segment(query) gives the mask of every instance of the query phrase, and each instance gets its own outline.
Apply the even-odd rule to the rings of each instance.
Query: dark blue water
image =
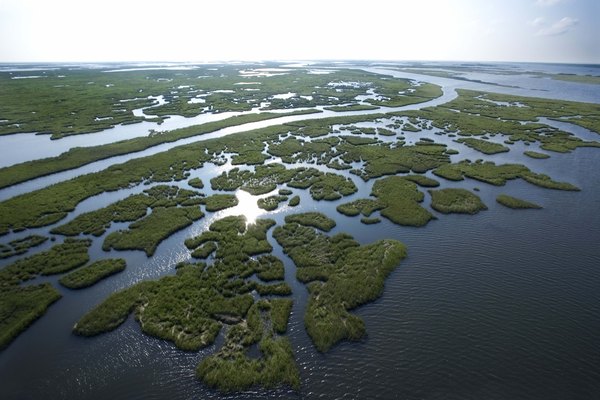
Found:
[[[382,298],[355,311],[366,321],[368,336],[360,343],[342,343],[324,355],[315,351],[303,327],[302,316],[306,298],[306,288],[294,280],[295,267],[271,237],[275,255],[285,261],[287,282],[293,287],[295,303],[288,331],[301,373],[301,390],[251,391],[226,397],[208,389],[193,377],[196,364],[220,344],[193,353],[180,352],[172,344],[143,335],[132,318],[114,332],[86,339],[71,335],[71,327],[80,317],[109,294],[144,279],[154,279],[174,272],[174,264],[189,257],[182,240],[201,231],[218,216],[213,214],[165,240],[151,259],[141,252],[103,252],[98,239],[90,251],[92,258],[125,257],[128,262],[127,270],[83,291],[70,291],[56,285],[65,296],[0,354],[0,399],[36,399],[40,398],[89,399],[305,398],[392,399],[594,399],[600,392],[600,271],[600,175],[600,150],[583,148],[569,154],[554,154],[547,160],[533,160],[522,155],[523,150],[536,150],[536,146],[513,145],[510,152],[487,157],[428,132],[406,138],[413,140],[423,134],[448,143],[462,152],[457,158],[485,158],[500,162],[522,162],[533,170],[580,186],[582,192],[563,192],[539,188],[522,181],[512,181],[502,188],[471,180],[460,182],[442,181],[443,187],[481,188],[478,193],[490,209],[474,216],[441,214],[424,228],[401,227],[384,220],[378,225],[364,226],[358,217],[345,217],[334,210],[339,203],[369,195],[371,183],[364,184],[353,176],[360,192],[337,202],[313,202],[306,191],[292,189],[302,197],[301,205],[292,211],[286,209],[267,215],[281,224],[286,213],[319,210],[335,218],[338,224],[332,233],[349,232],[363,244],[382,238],[395,238],[407,244],[410,254],[388,278]],[[143,189],[139,187],[86,199],[68,218],[109,204]],[[500,192],[542,204],[543,210],[510,210],[494,202]],[[221,172],[221,168],[211,167],[193,172],[205,180]],[[250,209],[243,205],[226,213],[235,213]],[[1,266],[13,261],[3,259]],[[426,194],[425,207],[431,200]],[[54,283],[57,278],[44,278]]]

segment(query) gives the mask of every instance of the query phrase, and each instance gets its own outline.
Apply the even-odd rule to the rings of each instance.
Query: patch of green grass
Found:
[[[347,216],[355,216],[361,214],[367,217],[371,215],[374,211],[380,210],[386,207],[386,203],[378,200],[368,199],[359,199],[354,201],[337,206],[336,209],[339,212]]]
[[[355,162],[364,162],[364,166],[359,170],[352,170],[351,172],[359,176],[365,181],[386,175],[393,175],[399,173],[406,173],[412,171],[418,173],[422,173],[440,166],[449,162],[449,157],[446,153],[446,146],[441,144],[435,144],[429,143],[410,146],[404,146],[392,147],[383,144],[375,146],[354,146],[348,143],[343,143],[335,147],[342,153],[341,158],[345,163],[349,164]]]
[[[201,179],[197,177],[189,180],[188,183],[191,187],[193,187],[197,189],[203,189],[204,187],[204,185]]]
[[[211,243],[217,246],[213,265],[183,263],[178,265],[176,276],[167,276],[155,281],[144,281],[110,296],[102,303],[82,317],[74,327],[74,333],[85,336],[92,336],[115,329],[133,312],[143,332],[152,336],[171,341],[181,350],[195,351],[214,342],[222,327],[226,325],[225,342],[220,350],[199,362],[197,375],[204,383],[221,391],[241,390],[254,386],[272,387],[284,384],[297,388],[299,384],[298,371],[289,342],[278,335],[286,332],[292,305],[292,299],[254,299],[251,293],[255,291],[260,296],[287,295],[292,291],[285,283],[264,284],[248,279],[255,274],[264,282],[284,279],[284,270],[282,261],[268,253],[272,249],[266,238],[266,232],[275,222],[271,220],[257,220],[255,224],[247,226],[244,216],[224,218],[215,222],[200,236],[186,240],[186,246],[192,249]],[[247,350],[257,343],[261,354],[258,358],[249,358]],[[255,259],[249,257],[264,254]]]
[[[93,285],[99,281],[112,275],[123,271],[126,267],[126,261],[123,259],[105,259],[93,263],[87,266],[78,269],[62,277],[59,281],[61,285],[71,289],[79,289],[88,287]]]
[[[478,151],[488,155],[500,153],[509,151],[509,148],[500,144],[492,142],[485,140],[473,138],[460,138],[455,140],[456,142],[465,144],[465,145]]]
[[[289,200],[288,205],[291,207],[295,207],[299,205],[300,203],[300,196],[296,195]]]
[[[154,135],[135,138],[108,144],[88,147],[76,147],[58,156],[25,162],[8,167],[0,168],[0,188],[6,187],[32,179],[75,168],[97,161],[120,155],[141,151],[159,144],[174,142],[185,138],[207,134],[228,127],[249,123],[288,116],[318,112],[317,110],[305,110],[281,114],[277,113],[264,113],[230,117],[224,120],[174,130]]]
[[[372,193],[380,202],[386,205],[380,212],[382,216],[399,225],[412,226],[418,227],[426,225],[434,216],[419,204],[423,201],[424,197],[423,193],[419,191],[416,184],[399,176],[391,176],[376,181],[373,186]]]
[[[238,205],[239,201],[235,195],[227,194],[214,194],[203,199],[203,204],[205,204],[206,211],[210,212],[214,212],[218,211]]]
[[[20,333],[24,331],[36,320],[44,315],[49,306],[61,298],[60,293],[48,283],[38,285],[32,285],[23,287],[15,286],[0,289],[0,350],[6,348]]]
[[[276,189],[278,184],[287,183],[290,187],[306,189],[310,188],[311,196],[316,200],[335,200],[356,192],[357,188],[351,179],[332,173],[324,173],[313,168],[286,169],[282,164],[269,164],[262,166],[257,166],[254,171],[242,170],[235,168],[216,177],[211,179],[211,185],[214,190],[236,190],[240,188],[254,195],[268,193]]]
[[[11,241],[7,245],[3,244],[0,244],[0,259],[11,257],[16,255],[20,255],[26,253],[30,249],[34,247],[38,246],[45,242],[48,238],[43,236],[37,235],[30,235],[25,238]]]
[[[496,197],[496,201],[500,204],[513,209],[541,209],[542,207],[534,203],[530,202],[507,195],[501,194]]]
[[[361,217],[361,223],[368,225],[376,224],[381,222],[381,219],[376,217],[374,218],[363,217],[362,219]]]
[[[288,196],[274,195],[264,198],[258,199],[257,201],[258,207],[267,211],[272,211],[278,208],[279,204],[288,200]]]
[[[91,244],[91,240],[79,240],[67,238],[64,243],[58,244],[47,250],[17,261],[0,270],[0,287],[17,285],[21,282],[33,279],[40,275],[50,275],[63,273],[71,270],[83,265],[89,261],[88,248]]]
[[[403,179],[408,180],[415,183],[419,186],[422,187],[437,187],[439,186],[439,182],[433,179],[427,177],[423,175],[405,175],[407,176],[402,176]]]
[[[141,250],[145,252],[148,257],[153,255],[159,243],[174,233],[190,225],[204,215],[198,207],[193,206],[189,207],[156,208],[146,217],[131,224],[127,230],[114,232],[108,235],[105,239],[102,247],[106,251],[111,249],[122,250]]]
[[[363,337],[365,333],[364,321],[349,311],[361,305],[377,299],[382,293],[385,279],[389,274],[406,255],[406,249],[401,243],[394,240],[382,240],[369,245],[361,246],[347,234],[339,234],[331,237],[317,231],[311,227],[301,225],[295,222],[286,221],[285,226],[275,228],[273,236],[283,248],[285,253],[292,258],[297,267],[297,278],[308,285],[308,289],[310,294],[304,321],[308,333],[318,350],[324,352],[340,341],[345,340],[357,340]]]
[[[532,151],[525,151],[524,154],[529,157],[536,159],[545,159],[550,158],[550,155],[543,153]]]
[[[217,246],[215,256],[226,261],[233,259],[242,262],[246,262],[251,256],[269,252],[273,249],[266,238],[266,232],[276,223],[272,220],[268,219],[258,219],[255,224],[247,225],[245,217],[241,216],[229,216],[214,222],[209,229],[198,236],[192,238],[186,239],[185,244],[188,249],[193,250],[198,248],[202,245],[213,243]]]
[[[507,164],[497,165],[492,162],[484,162],[480,160],[475,162],[464,160],[458,163],[444,165],[433,171],[434,174],[443,178],[450,180],[458,181],[463,180],[465,176],[483,182],[498,186],[504,185],[506,181],[520,178],[528,182],[541,187],[560,190],[574,191],[581,190],[570,183],[553,181],[549,176],[542,174],[538,174],[531,171],[525,166],[520,164]]]
[[[308,213],[295,214],[289,215],[285,217],[285,222],[290,224],[295,223],[305,226],[312,227],[319,229],[323,231],[328,232],[336,226],[336,222],[332,219],[321,213],[317,212],[306,212]]]
[[[210,387],[216,388],[223,392],[239,391],[255,386],[270,388],[280,385],[285,384],[298,390],[300,383],[298,371],[289,341],[275,334],[285,332],[288,318],[292,305],[291,300],[283,299],[279,300],[271,299],[258,301],[249,311],[246,326],[238,325],[231,327],[227,332],[224,346],[216,353],[204,359],[198,366],[196,371],[197,377]],[[261,355],[258,359],[247,356],[245,352],[248,347],[257,343]]]
[[[433,190],[429,190],[432,199],[431,207],[435,210],[446,214],[451,213],[456,213],[475,214],[482,210],[487,210],[487,206],[483,203],[479,197],[466,189],[448,188],[447,189]]]
[[[123,200],[114,203],[101,209],[81,214],[69,222],[65,224],[52,229],[51,233],[72,236],[76,236],[80,234],[92,234],[95,236],[101,236],[110,226],[112,222],[131,222],[136,221],[146,216],[148,208],[186,206],[196,205],[205,201],[199,193],[174,186],[159,185],[144,191],[144,193],[132,195]]]
[[[338,106],[334,106],[326,107],[323,109],[330,111],[339,112],[354,111],[375,110],[380,108],[377,106],[362,104],[350,104],[352,105]]]
[[[64,243],[56,245],[48,250],[17,261],[0,270],[0,350],[4,348],[32,323],[44,314],[47,308],[61,297],[60,293],[48,283],[37,285],[20,286],[22,282],[33,279],[40,275],[50,275],[63,273],[85,264],[89,261],[88,251],[91,241],[67,239]]]

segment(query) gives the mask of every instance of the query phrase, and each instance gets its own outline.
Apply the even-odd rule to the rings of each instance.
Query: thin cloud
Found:
[[[536,0],[536,5],[544,7],[552,6],[562,2],[565,0]]]
[[[566,33],[579,23],[577,19],[569,17],[564,17],[548,27],[544,27],[537,31],[536,36],[552,36],[561,35]],[[540,21],[537,22],[540,23]]]
[[[545,18],[543,17],[538,17],[531,21],[530,20],[530,25],[532,25],[534,27],[542,27],[545,23]]]

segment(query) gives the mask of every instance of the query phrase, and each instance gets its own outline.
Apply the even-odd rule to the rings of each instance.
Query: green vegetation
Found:
[[[286,169],[283,165],[274,163],[266,165],[259,165],[252,171],[235,168],[216,177],[211,179],[211,185],[214,190],[227,190],[232,191],[240,188],[254,195],[264,194],[275,190],[278,184],[286,183],[291,187],[305,189],[310,188],[311,196],[316,200],[335,200],[358,191],[352,180],[333,173],[324,173],[313,168]]]
[[[81,214],[66,224],[56,227],[51,230],[52,233],[70,236],[75,236],[82,233],[97,236],[101,236],[110,226],[112,222],[131,222],[136,221],[146,216],[148,208],[166,207],[189,206],[200,204],[205,201],[198,192],[182,189],[175,186],[171,186],[159,185],[146,190],[141,194],[132,195],[123,200],[114,203],[106,207],[90,212]]]
[[[450,213],[458,213],[475,214],[482,210],[487,210],[486,206],[477,195],[465,189],[447,188],[448,189],[433,190],[429,190],[432,200],[431,207],[437,211],[447,214]]]
[[[545,159],[550,158],[550,155],[543,153],[532,151],[526,151],[523,153],[529,157],[536,159]]]
[[[235,195],[227,194],[215,194],[210,196],[203,199],[203,204],[205,204],[206,211],[210,212],[214,212],[218,211],[238,205],[239,201]]]
[[[172,234],[190,225],[204,215],[197,206],[191,206],[189,207],[156,208],[148,216],[129,225],[127,230],[114,232],[108,235],[105,239],[102,247],[106,252],[112,248],[118,250],[141,250],[145,252],[148,257],[153,255],[159,243]]]
[[[279,189],[278,192],[279,195],[284,196],[288,196],[294,193],[292,192],[294,191],[287,189]]]
[[[336,226],[336,222],[332,219],[321,213],[317,212],[308,212],[306,213],[289,215],[285,217],[285,222],[289,224],[296,223],[304,226],[313,227],[319,229],[323,231],[328,232]]]
[[[373,186],[372,193],[385,207],[381,209],[380,214],[384,217],[397,224],[417,227],[426,225],[434,216],[420,205],[424,198],[424,194],[419,191],[415,183],[398,176],[391,176],[376,181]]]
[[[418,186],[423,187],[437,187],[439,186],[439,182],[433,179],[427,177],[423,175],[407,175],[402,177],[403,179],[408,180],[417,184]]]
[[[369,245],[361,246],[347,234],[339,234],[331,237],[317,231],[311,227],[287,221],[285,225],[275,229],[273,236],[283,248],[285,253],[291,257],[297,267],[297,279],[307,284],[310,295],[304,320],[307,331],[317,349],[322,352],[326,351],[341,340],[357,340],[364,336],[365,328],[363,320],[349,311],[361,305],[377,299],[382,293],[385,279],[406,254],[405,246],[394,240],[382,240]]]
[[[299,205],[300,203],[300,196],[296,195],[289,200],[288,205],[291,207],[295,207]]]
[[[47,308],[53,303],[61,298],[60,294],[52,285],[48,284],[21,286],[21,282],[27,281],[35,278],[39,275],[50,275],[63,273],[85,264],[89,261],[88,251],[91,241],[67,239],[64,243],[56,245],[48,250],[20,260],[0,270],[0,349],[4,348],[33,322],[44,314]]]
[[[44,314],[49,306],[61,298],[60,293],[49,284],[45,283],[40,285],[20,287],[16,286],[4,287],[0,290],[0,351],[6,347],[22,332],[30,326],[33,322]]]
[[[426,225],[434,216],[420,205],[424,198],[424,194],[418,190],[416,182],[426,187],[434,187],[440,184],[436,181],[420,175],[411,175],[407,176],[393,176],[384,178],[375,182],[371,193],[377,199],[360,199],[337,206],[337,211],[348,216],[355,216],[361,214],[365,217],[369,217],[374,212],[380,210],[380,214],[396,224],[417,227]],[[364,218],[360,221],[367,224],[380,222],[378,218]]]
[[[513,209],[541,209],[542,207],[534,203],[530,202],[507,195],[501,194],[496,197],[496,201],[500,204]]]
[[[258,199],[257,203],[259,208],[263,209],[267,211],[272,211],[278,208],[278,207],[281,202],[285,202],[289,199],[287,196],[275,195],[264,198]]]
[[[62,277],[59,281],[61,285],[71,289],[79,289],[88,287],[93,285],[99,281],[105,278],[122,271],[126,268],[126,261],[123,259],[105,259],[93,263],[87,266],[78,269]]]
[[[444,104],[442,108],[457,109],[460,113],[450,111],[441,114],[436,118],[432,119],[433,125],[443,129],[460,130],[461,135],[481,135],[490,133],[509,134],[512,141],[522,140],[531,142],[538,141],[542,144],[543,149],[548,146],[561,148],[565,151],[569,151],[579,146],[599,146],[598,142],[585,142],[571,135],[539,123],[535,123],[539,117],[546,117],[576,124],[600,133],[600,105],[568,101],[479,92],[458,89],[459,97],[451,102]],[[449,125],[440,124],[440,117],[443,115]],[[523,125],[519,121],[532,122]]]
[[[237,391],[256,386],[271,388],[282,384],[286,384],[298,390],[300,383],[298,370],[295,363],[291,345],[287,339],[275,335],[285,332],[288,318],[292,304],[291,300],[277,299],[279,300],[262,300],[254,304],[248,312],[247,324],[233,326],[228,330],[223,347],[215,354],[202,360],[196,371],[197,376],[210,387],[216,388],[223,392]],[[257,343],[262,356],[257,359],[252,358],[245,354],[248,347]]]
[[[205,383],[222,391],[239,390],[257,385],[269,387],[285,384],[297,388],[299,384],[298,373],[289,341],[277,335],[285,333],[292,304],[290,299],[254,299],[250,292],[256,291],[259,295],[288,295],[291,289],[284,283],[266,284],[247,279],[254,275],[264,281],[281,280],[284,276],[283,262],[271,255],[263,255],[255,259],[249,257],[270,252],[271,248],[266,239],[266,232],[275,222],[271,220],[259,220],[247,227],[245,217],[225,217],[215,222],[200,236],[186,240],[186,246],[192,250],[211,242],[216,246],[215,261],[210,267],[203,263],[178,265],[176,275],[164,277],[156,281],[145,281],[112,295],[82,318],[74,327],[74,333],[85,336],[91,336],[115,329],[133,312],[144,333],[171,341],[180,349],[194,351],[213,343],[222,327],[228,326],[223,347],[198,365],[197,375]],[[253,344],[259,344],[260,358],[251,358],[245,353]]]
[[[479,139],[473,138],[461,138],[454,141],[465,144],[467,146],[488,155],[500,153],[509,151],[509,148],[500,144]]]
[[[131,160],[125,163],[112,166],[103,171],[82,176],[0,202],[0,214],[6,217],[0,222],[0,235],[15,230],[44,226],[59,221],[75,208],[78,203],[92,196],[108,191],[112,191],[142,183],[178,181],[187,179],[190,170],[202,167],[205,162],[223,163],[223,150],[239,155],[258,154],[264,156],[265,140],[273,140],[291,129],[296,130],[298,134],[306,136],[327,134],[329,125],[378,118],[383,115],[375,114],[368,117],[362,116],[329,118],[325,120],[297,123],[271,127],[182,146],[151,156]],[[425,145],[390,148],[386,145],[376,146],[354,146],[346,142],[337,146],[339,151],[345,151],[343,158],[345,163],[366,160],[364,168],[353,172],[366,179],[382,175],[408,171],[423,172],[449,161],[443,145]],[[275,164],[263,165],[252,177],[254,182],[248,182],[244,188],[254,194],[265,193],[275,189],[277,185],[294,178],[288,186],[306,189],[320,180],[324,173],[311,168],[299,168],[285,172],[285,167]],[[323,194],[330,199],[349,193],[354,184],[336,178],[329,181],[345,184],[335,193]],[[225,190],[232,190],[245,182],[238,183]],[[341,139],[335,139],[328,144],[332,146]]]
[[[75,168],[97,161],[117,156],[141,151],[159,144],[173,142],[185,138],[207,134],[228,127],[254,122],[294,115],[301,115],[319,112],[315,110],[300,110],[295,112],[285,113],[264,113],[230,117],[224,120],[158,133],[153,135],[135,138],[102,145],[86,147],[75,147],[56,157],[52,157],[21,163],[8,167],[0,168],[0,188],[6,187],[32,179]]]
[[[590,75],[581,75],[562,73],[553,74],[545,73],[539,73],[535,73],[540,77],[548,77],[552,79],[565,81],[572,82],[587,84],[600,84],[600,76]]]
[[[361,217],[361,223],[368,225],[376,224],[381,222],[381,219],[376,217],[374,218],[363,217],[362,219]]]
[[[193,178],[188,181],[188,184],[192,187],[198,189],[203,189],[204,187],[204,185],[201,179],[199,178]]]
[[[422,173],[449,162],[449,157],[445,152],[447,146],[440,144],[422,143],[412,146],[407,146],[389,147],[384,145],[374,146],[350,146],[346,144],[337,146],[338,150],[346,152],[340,157],[344,162],[349,163],[363,161],[365,164],[361,170],[351,170],[352,173],[358,175],[365,181],[386,175],[393,175],[399,173],[407,173],[411,171],[418,173]]]
[[[118,71],[108,73],[102,70],[87,69],[77,70],[62,68],[42,72],[41,79],[17,79],[28,74],[27,72],[5,72],[0,74],[0,85],[4,88],[0,98],[0,114],[6,121],[0,122],[0,134],[27,132],[51,133],[55,139],[68,135],[97,131],[121,124],[135,123],[145,120],[162,121],[164,116],[175,114],[190,117],[209,112],[249,111],[267,100],[270,104],[266,109],[283,109],[315,107],[319,105],[328,106],[355,103],[355,96],[368,94],[369,88],[381,94],[388,100],[379,101],[384,105],[393,105],[418,103],[441,95],[440,87],[428,84],[418,85],[414,82],[351,69],[341,69],[326,75],[310,74],[308,69],[297,69],[278,76],[240,76],[240,71],[255,65],[222,65],[215,70],[210,66],[198,66],[189,70]],[[258,91],[248,91],[239,83],[249,79],[257,83]],[[151,119],[133,116],[133,110],[146,106],[145,115],[153,115]],[[283,100],[274,95],[291,91],[298,95]],[[163,96],[166,104],[159,104],[155,96]]]
[[[451,180],[458,181],[463,180],[465,176],[483,182],[498,186],[502,186],[509,180],[520,178],[534,185],[551,189],[574,191],[580,190],[575,186],[565,182],[558,182],[554,181],[548,176],[544,174],[536,174],[523,165],[519,164],[507,164],[497,165],[492,162],[484,162],[480,160],[472,162],[467,159],[455,164],[448,164],[440,167],[432,172],[436,175]]]
[[[538,122],[539,117],[546,117],[580,125],[600,133],[600,119],[597,105],[592,104],[504,95],[463,90],[458,90],[459,97],[441,106],[394,114],[401,116],[408,116],[430,121],[432,126],[440,129],[451,136],[457,133],[462,136],[489,136],[500,135],[507,136],[506,144],[513,144],[519,141],[528,144],[537,142],[544,151],[568,152],[580,147],[600,147],[600,142],[584,141],[571,134]],[[501,145],[491,145],[483,143],[485,149],[492,151],[502,150]],[[480,147],[481,143],[471,141],[471,144]]]
[[[91,244],[91,240],[79,240],[67,238],[64,243],[56,245],[47,251],[41,252],[26,258],[18,260],[12,264],[5,267],[0,271],[0,288],[16,286],[21,282],[33,279],[39,275],[50,275],[63,273],[69,271],[85,264],[89,261],[88,248]]]
[[[258,219],[255,224],[247,225],[245,217],[241,216],[229,216],[212,223],[208,230],[193,238],[186,239],[185,244],[188,249],[193,250],[197,249],[202,245],[214,243],[216,252],[215,257],[226,261],[233,260],[237,260],[241,262],[247,262],[251,256],[269,252],[273,249],[266,239],[266,232],[276,223],[272,220],[268,219]]]
[[[380,108],[377,106],[370,105],[364,104],[350,104],[352,105],[340,106],[336,106],[326,107],[323,109],[330,111],[339,112],[354,111],[375,110]]]
[[[359,199],[354,201],[337,206],[337,211],[347,216],[355,216],[361,214],[368,218],[373,212],[386,208],[387,204],[383,202],[378,200],[368,199]]]
[[[11,241],[7,244],[0,244],[0,259],[11,257],[16,255],[20,255],[25,253],[31,248],[38,246],[46,241],[48,238],[43,236],[37,235],[30,235],[24,238]]]

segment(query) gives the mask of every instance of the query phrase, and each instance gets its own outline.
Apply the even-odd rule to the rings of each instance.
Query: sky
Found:
[[[167,0],[0,0],[0,62],[186,61],[191,62],[245,60],[359,60],[499,61],[586,63],[600,63],[600,0],[271,0]]]

